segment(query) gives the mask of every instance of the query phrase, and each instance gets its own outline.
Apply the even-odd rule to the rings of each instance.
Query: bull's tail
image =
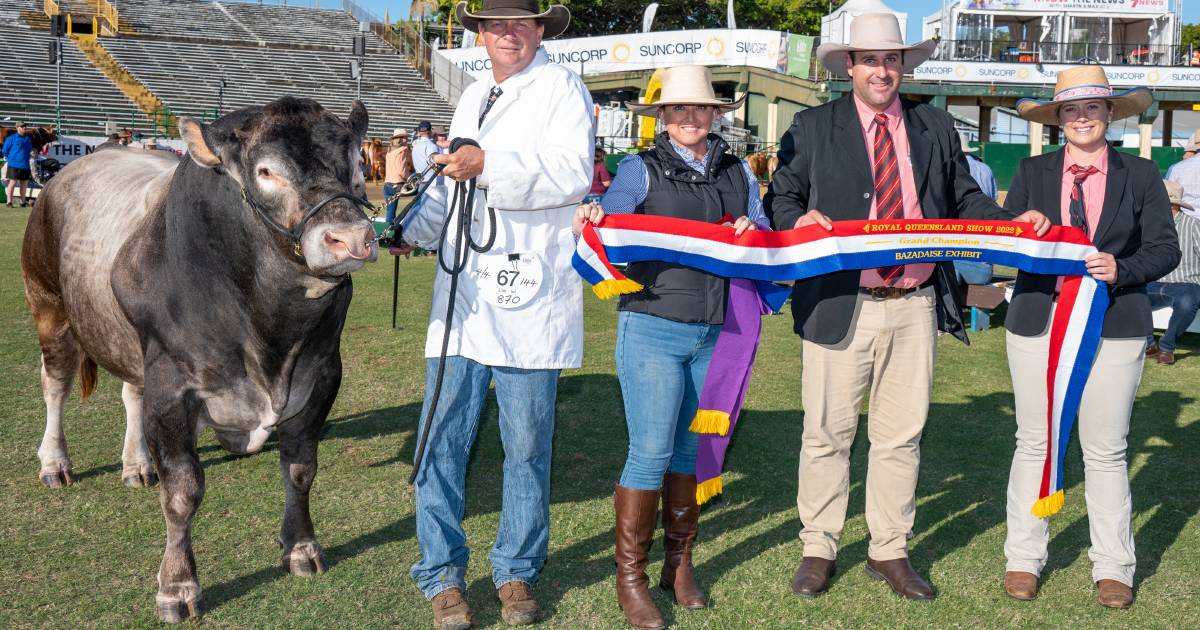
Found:
[[[82,400],[87,400],[95,390],[97,381],[97,363],[85,354],[82,357],[79,368],[79,374],[81,393]]]

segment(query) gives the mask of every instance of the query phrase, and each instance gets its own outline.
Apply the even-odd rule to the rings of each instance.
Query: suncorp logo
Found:
[[[491,60],[486,57],[480,59],[470,60],[464,60],[459,62],[459,66],[467,73],[477,73],[491,70],[492,68]]]
[[[953,72],[953,68],[949,66],[919,66],[916,72],[923,76],[931,76],[933,77],[949,75]]]
[[[625,43],[620,43],[613,46],[612,52],[613,60],[620,63],[628,61],[631,55],[631,49],[629,45]]]
[[[752,42],[740,41],[735,43],[735,51],[740,54],[762,55],[768,53],[768,45],[763,42]]]
[[[548,53],[549,60],[553,63],[564,64],[572,64],[585,63],[595,61],[604,61],[610,51],[602,49],[571,50],[554,53]]]
[[[1012,78],[1016,76],[1016,70],[1009,68],[989,68],[985,67],[977,70],[980,77],[1005,78]]]
[[[639,47],[640,56],[651,57],[662,55],[691,55],[697,52],[701,49],[701,44],[691,41],[685,42],[674,42],[662,44],[644,45]]]

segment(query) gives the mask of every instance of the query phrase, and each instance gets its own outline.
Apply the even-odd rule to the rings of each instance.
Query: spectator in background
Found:
[[[19,183],[21,198],[20,207],[28,207],[28,182],[31,177],[30,163],[33,147],[32,140],[28,135],[28,130],[25,122],[17,122],[16,127],[16,133],[8,135],[0,151],[7,166],[7,207],[13,207],[13,193]]]
[[[122,130],[119,134],[119,143],[123,146],[129,146],[131,142],[133,134],[130,129],[127,128]]]
[[[965,134],[960,133],[959,137],[962,150],[967,159],[971,176],[979,186],[983,193],[994,201],[997,197],[996,182],[992,171],[988,165],[973,155],[979,148],[970,147]],[[954,268],[960,285],[964,283],[970,285],[984,285],[990,283],[992,275],[992,264],[970,261],[954,261]]]
[[[390,148],[385,157],[385,172],[383,190],[384,198],[391,201],[386,204],[385,220],[388,225],[394,220],[398,201],[393,198],[398,192],[403,184],[413,173],[412,148],[409,144],[407,130],[400,128],[394,130],[390,142]]]
[[[128,144],[132,148],[138,148],[142,149],[147,148],[143,139],[144,137],[141,133],[137,133],[132,135],[132,141]]]
[[[1152,308],[1170,307],[1172,312],[1168,325],[1162,336],[1156,343],[1153,332],[1147,337],[1148,345],[1145,355],[1164,365],[1172,365],[1175,361],[1174,352],[1178,338],[1183,335],[1200,311],[1200,220],[1187,215],[1180,208],[1194,210],[1185,199],[1185,191],[1177,182],[1165,181],[1182,255],[1179,266],[1158,281],[1147,283],[1146,288]]]
[[[1200,128],[1193,133],[1185,147],[1184,159],[1170,167],[1167,174],[1167,180],[1180,184],[1183,189],[1183,199],[1186,203],[1186,213],[1200,220],[1200,213],[1195,209],[1200,207],[1200,159],[1191,159],[1200,148]]]
[[[415,172],[422,173],[430,166],[432,156],[441,152],[434,140],[434,135],[431,123],[427,121],[420,121],[418,125],[415,139],[411,146],[411,158]],[[428,181],[433,175],[432,170],[423,176],[423,181]],[[442,184],[441,178],[439,178],[438,185]]]
[[[593,177],[591,188],[588,195],[584,198],[584,203],[597,203],[609,188],[613,180],[612,175],[608,170],[606,163],[607,153],[601,148],[597,147],[594,154]]]
[[[122,146],[121,137],[120,133],[113,133],[108,135],[107,140],[99,145],[98,144],[97,150],[113,147]]]

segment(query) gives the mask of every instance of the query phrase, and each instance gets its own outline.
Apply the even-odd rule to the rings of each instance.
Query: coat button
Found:
[[[863,193],[863,199],[869,199],[870,197],[870,193],[868,192]]]

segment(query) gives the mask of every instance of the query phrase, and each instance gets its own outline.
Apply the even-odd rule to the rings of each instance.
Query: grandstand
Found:
[[[119,13],[120,35],[95,38],[99,48],[87,42],[91,60],[69,39],[64,38],[63,99],[63,130],[70,134],[101,135],[105,119],[149,134],[167,132],[162,127],[155,132],[150,119],[166,120],[163,110],[145,114],[113,83],[118,81],[129,94],[131,82],[140,83],[174,115],[194,115],[209,121],[217,113],[219,100],[223,114],[245,105],[259,105],[287,94],[313,98],[340,115],[346,115],[357,90],[350,73],[351,45],[361,26],[348,11],[315,8],[207,0],[109,0]],[[48,21],[42,0],[3,0],[0,4],[0,52],[8,53],[6,64],[0,64],[0,116],[22,117],[40,125],[54,122],[54,66],[47,64]],[[407,59],[375,33],[366,32],[367,52],[363,65],[362,96],[371,116],[370,135],[387,137],[394,127],[414,127],[421,119],[448,126],[452,110]],[[77,37],[91,38],[91,20],[96,11],[94,0],[58,0],[63,13],[70,13]]]
[[[0,66],[0,118],[23,119],[34,125],[47,126],[55,124],[55,67],[48,64],[48,42],[52,39],[48,32],[14,28],[6,23],[0,36],[0,58],[6,60]],[[105,120],[112,120],[120,126],[133,128],[145,132],[149,127],[146,117],[138,112],[132,102],[85,58],[68,40],[64,40],[64,58],[62,86],[63,125],[66,132],[99,135],[103,133]]]

